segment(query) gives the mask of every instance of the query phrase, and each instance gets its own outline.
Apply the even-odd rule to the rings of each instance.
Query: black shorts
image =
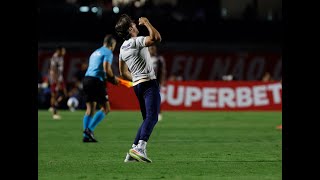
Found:
[[[99,104],[105,104],[108,100],[107,90],[106,87],[106,83],[105,81],[101,81],[100,79],[95,77],[85,76],[83,80],[83,90],[84,94],[85,102],[96,102]]]

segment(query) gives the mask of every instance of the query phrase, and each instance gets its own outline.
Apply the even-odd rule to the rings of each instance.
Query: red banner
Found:
[[[174,82],[168,82],[165,87],[162,87],[161,92],[161,110],[186,110],[190,111],[195,110],[202,110],[206,111],[223,110],[229,111],[234,110],[238,111],[245,110],[243,111],[252,110],[264,110],[282,111],[282,84],[279,82],[272,82],[268,83],[264,82],[257,82],[233,81],[229,82],[219,81],[176,81]],[[136,97],[133,88],[127,88],[123,86],[115,86],[108,83],[108,91],[111,107],[112,109],[121,110],[139,110],[139,105]]]
[[[170,51],[162,54],[165,60],[166,64],[167,78],[174,76],[179,76],[184,80],[221,80],[224,75],[232,74],[235,80],[260,80],[265,72],[269,72],[274,80],[281,80],[282,74],[282,58],[281,53],[259,52],[252,52],[248,53],[244,52],[239,53],[231,52],[202,52],[204,53],[196,52],[178,52]],[[65,58],[65,68],[64,75],[66,82],[70,83],[71,82],[76,71],[80,68],[80,63],[87,62],[91,52],[76,52],[68,51]],[[44,75],[46,75],[48,68],[48,63],[52,53],[47,51],[41,51],[38,55],[38,70]],[[119,74],[118,65],[118,53],[115,52],[112,68],[117,76]]]
[[[281,53],[259,52],[249,52],[251,53],[243,52],[205,52],[201,53],[189,52],[183,52],[175,53],[169,52],[163,54],[166,61],[167,67],[167,71],[168,77],[177,74],[185,80],[222,80],[222,76],[227,75],[233,75],[235,80],[260,80],[265,72],[269,72],[274,80],[280,80],[282,76],[282,57]]]

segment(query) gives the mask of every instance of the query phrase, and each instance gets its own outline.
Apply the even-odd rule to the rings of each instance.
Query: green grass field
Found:
[[[133,179],[137,180],[144,179],[178,179],[183,180],[187,179],[230,180],[259,180],[263,179],[278,180],[282,179],[282,132],[275,127],[282,123],[282,112],[176,112],[168,111],[163,113],[163,120],[156,125],[148,143],[148,156],[154,161],[150,163],[137,162],[125,163],[123,161],[127,152],[131,146],[137,130],[142,121],[140,111],[112,111],[98,126],[95,131],[95,136],[99,143],[82,143],[82,119],[84,111],[71,112],[67,111],[59,111],[63,118],[62,120],[51,120],[51,112],[38,110],[38,174],[39,180],[84,180]]]

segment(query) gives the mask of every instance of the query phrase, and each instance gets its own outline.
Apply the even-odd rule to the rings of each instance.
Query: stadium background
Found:
[[[127,13],[135,19],[145,15],[161,33],[163,40],[159,49],[159,54],[164,56],[167,66],[167,79],[178,76],[181,80],[221,81],[225,75],[232,75],[235,81],[260,81],[265,73],[269,72],[273,81],[280,81],[282,70],[282,55],[281,51],[282,43],[282,1],[276,0],[247,0],[236,3],[232,0],[200,0],[195,3],[191,1],[166,0],[168,1],[150,0],[132,1],[128,0],[118,1],[102,0],[98,1],[80,0],[66,0],[54,1],[47,0],[39,2],[38,15],[39,26],[38,55],[39,84],[46,80],[48,61],[52,54],[53,49],[59,44],[67,48],[64,76],[68,85],[68,91],[75,91],[74,86],[76,80],[75,75],[80,68],[82,63],[86,63],[92,50],[101,46],[101,40],[105,34],[114,34],[114,22],[121,13]],[[40,89],[38,101],[38,108],[48,108],[48,91]],[[118,53],[116,50],[113,65],[116,76],[118,73]],[[140,35],[147,35],[146,29],[139,27]],[[117,50],[122,41],[118,38]],[[84,108],[83,102],[79,108]]]
[[[135,19],[145,15],[162,35],[162,42],[159,48],[159,54],[164,56],[167,66],[167,78],[178,77],[179,81],[168,81],[175,91],[173,96],[178,97],[178,87],[197,87],[188,94],[184,90],[183,103],[178,105],[171,105],[167,102],[163,103],[164,109],[169,111],[180,110],[192,111],[196,113],[200,110],[205,110],[209,113],[214,112],[236,110],[243,110],[249,113],[253,110],[259,110],[255,115],[242,116],[249,120],[249,127],[258,129],[267,124],[267,120],[259,117],[265,117],[278,120],[268,121],[268,128],[281,123],[282,95],[278,100],[275,94],[279,89],[281,94],[281,87],[271,92],[269,86],[281,84],[282,73],[283,18],[282,13],[282,0],[199,0],[195,1],[183,0],[43,0],[38,2],[38,86],[39,132],[44,132],[49,127],[46,121],[50,114],[46,112],[49,107],[49,89],[45,86],[48,65],[48,61],[57,45],[62,45],[66,47],[65,68],[64,74],[70,95],[77,92],[75,74],[81,69],[81,64],[87,62],[90,54],[96,48],[101,46],[102,40],[105,34],[114,34],[115,21],[120,14],[126,13]],[[252,103],[244,108],[232,106],[233,101],[220,106],[203,107],[204,88],[231,88],[235,94],[238,87],[248,87],[254,95],[255,87],[267,93],[256,98],[251,96]],[[116,87],[109,85],[110,93],[112,110],[139,110],[134,95],[131,90],[123,87]],[[278,141],[282,134],[278,134],[263,140],[275,143],[277,147],[273,156],[259,156],[263,159],[268,159],[281,164],[281,146]],[[272,176],[266,172],[244,179],[279,179],[281,175],[281,165],[277,164],[275,169],[268,169],[276,176]],[[168,114],[173,120],[178,119],[195,124],[194,119],[189,119],[181,114]],[[116,74],[118,74],[118,52],[116,49],[113,65]],[[39,151],[40,163],[49,156],[42,156],[46,151]],[[145,28],[138,26],[141,36],[148,33]],[[38,169],[42,177],[51,177],[44,172],[49,170]],[[268,71],[271,75],[271,79],[262,82],[264,76]],[[199,97],[188,101],[188,96],[194,97],[197,92],[202,93]],[[204,119],[214,116],[216,114],[206,114],[199,115]],[[233,75],[232,81],[223,80],[225,75]],[[79,107],[80,114],[76,115],[81,118],[84,107],[83,103]],[[242,115],[235,114],[231,119],[237,117],[241,120]],[[118,38],[117,50],[123,41]],[[260,111],[271,110],[272,115]],[[68,118],[68,110],[61,113]],[[232,128],[236,128],[238,121],[234,121]],[[259,97],[261,102],[269,102],[259,106]],[[48,149],[55,147],[42,145]],[[242,136],[236,132],[234,136]],[[61,109],[67,109],[65,104]],[[118,112],[111,112],[117,116]],[[255,116],[257,120],[250,120]],[[264,128],[261,132],[268,132]],[[259,138],[268,136],[264,134]],[[123,103],[125,99],[129,103]],[[176,129],[181,128],[178,124]],[[52,178],[57,177],[51,174]],[[237,100],[233,103],[237,105]],[[100,137],[108,139],[110,137]],[[213,177],[208,175],[208,179]]]

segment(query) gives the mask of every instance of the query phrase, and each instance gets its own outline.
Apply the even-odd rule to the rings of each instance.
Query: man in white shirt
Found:
[[[142,115],[143,121],[138,131],[132,147],[126,157],[125,162],[131,161],[152,162],[152,160],[147,157],[146,148],[147,142],[158,120],[158,116],[160,108],[160,103],[161,101],[159,84],[156,78],[155,72],[153,68],[153,63],[151,59],[148,47],[160,42],[161,42],[161,35],[151,24],[147,18],[143,17],[139,18],[139,25],[145,26],[148,30],[150,36],[138,36],[139,32],[133,20],[128,15],[122,14],[116,24],[115,29],[118,35],[125,40],[120,48],[119,63],[120,74],[123,78],[133,82],[133,87],[139,102]]]

